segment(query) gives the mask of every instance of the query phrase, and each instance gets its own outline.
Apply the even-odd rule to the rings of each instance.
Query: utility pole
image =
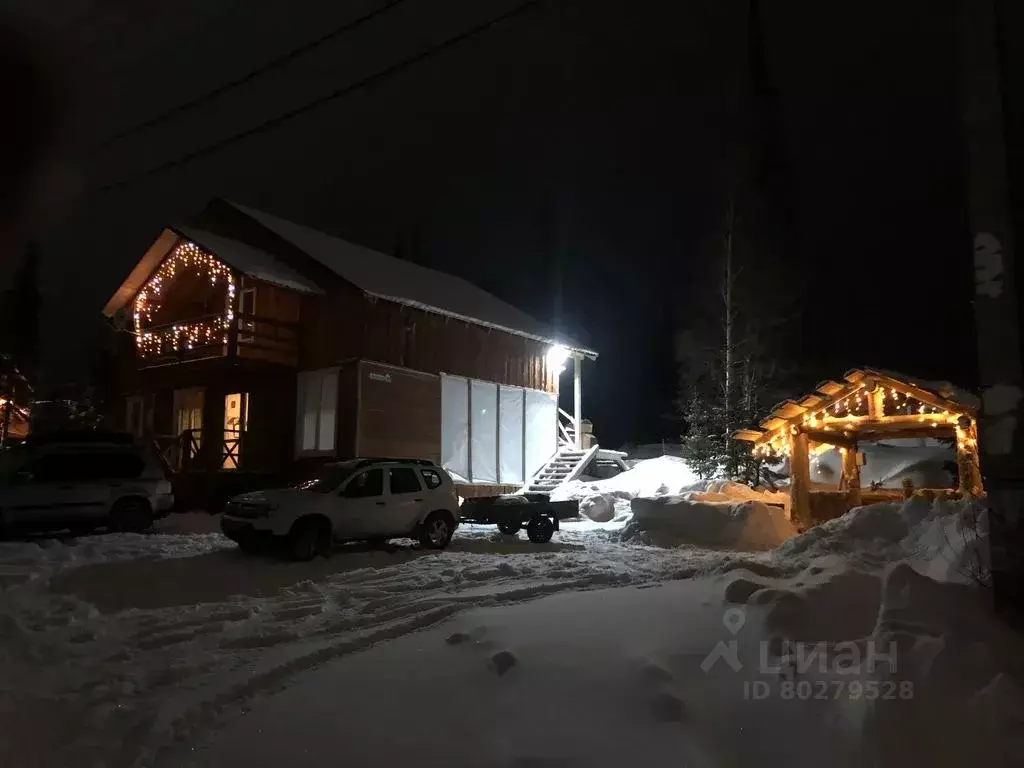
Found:
[[[982,398],[979,431],[981,467],[988,500],[993,593],[996,611],[1013,625],[1024,627],[1024,412],[1024,376],[1022,372],[1015,257],[1016,244],[1023,233],[1015,232],[1014,203],[1024,190],[1015,189],[1013,184],[1024,184],[1020,173],[1011,173],[1010,161],[1021,162],[1023,148],[1009,144],[1024,141],[1018,130],[1011,130],[1012,100],[1021,98],[1007,82],[1006,58],[999,55],[1015,49],[1000,36],[1011,34],[1012,25],[1000,23],[1000,17],[1013,10],[1002,0],[961,0],[961,103],[967,147],[968,202],[974,253],[975,298],[974,302],[978,341],[977,349]]]

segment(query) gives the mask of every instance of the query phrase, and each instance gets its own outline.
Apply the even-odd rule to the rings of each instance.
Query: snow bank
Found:
[[[631,517],[630,500],[642,496],[657,496],[678,493],[704,487],[683,459],[664,455],[658,458],[640,462],[633,468],[609,479],[590,481],[573,481],[557,487],[551,494],[552,501],[576,499],[580,502],[580,514],[596,522],[625,522]]]
[[[905,479],[911,479],[917,488],[951,488],[955,479],[949,467],[955,463],[955,450],[930,439],[923,444],[906,444],[913,441],[899,441],[893,440],[886,443],[866,444],[860,448],[866,458],[866,463],[861,469],[861,484],[866,488],[875,483],[877,487],[899,489]],[[840,477],[842,462],[840,454],[835,450],[828,450],[817,456],[811,461],[811,479],[815,482],[835,484]]]
[[[623,540],[635,540],[659,546],[677,546],[685,544],[709,547],[727,547],[747,551],[772,549],[796,533],[783,510],[757,501],[710,501],[696,500],[684,495],[671,495],[649,498],[635,498],[631,504],[633,517],[623,533]]]
[[[937,579],[978,583],[985,580],[988,569],[986,538],[988,534],[987,511],[978,501],[929,500],[918,496],[902,502],[887,502],[854,508],[840,517],[809,529],[802,534],[782,543],[774,552],[777,561],[805,565],[817,557],[842,556],[877,563],[907,560],[924,573]]]

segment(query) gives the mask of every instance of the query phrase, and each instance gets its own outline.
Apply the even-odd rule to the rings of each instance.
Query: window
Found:
[[[241,342],[250,342],[254,341],[255,323],[252,319],[255,314],[256,287],[244,287],[240,294],[239,307],[239,312],[240,316],[238,320],[240,333],[237,339]]]
[[[365,471],[352,479],[347,485],[342,493],[345,498],[362,498],[375,497],[383,495],[383,470],[378,468]]]
[[[415,469],[405,467],[394,467],[389,470],[389,486],[391,494],[419,493],[422,489]]]
[[[190,455],[194,455],[199,449],[203,423],[204,393],[203,388],[191,388],[174,390],[173,401],[175,428],[175,434],[179,436],[188,431],[191,435],[191,445],[187,446]]]
[[[306,371],[298,374],[297,398],[296,453],[333,452],[335,445],[336,411],[337,401],[338,367],[313,371]]]
[[[299,490],[321,493],[328,493],[335,490],[343,480],[352,474],[352,467],[348,464],[328,464],[319,468],[307,477],[291,486]]]
[[[433,490],[441,486],[442,482],[442,479],[440,475],[436,470],[430,469],[421,470],[421,474],[428,489]]]
[[[144,396],[140,395],[129,396],[126,401],[126,430],[138,437],[142,437],[145,432],[145,405]]]

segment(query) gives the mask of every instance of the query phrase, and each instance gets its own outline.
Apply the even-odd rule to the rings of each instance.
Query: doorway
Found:
[[[249,393],[241,392],[226,395],[224,401],[224,454],[221,468],[231,470],[238,469],[240,465],[244,435],[247,429],[247,424],[249,407]]]
[[[175,389],[173,402],[175,435],[182,440],[181,453],[182,464],[186,465],[198,454],[201,442],[203,416],[204,392],[202,388]]]

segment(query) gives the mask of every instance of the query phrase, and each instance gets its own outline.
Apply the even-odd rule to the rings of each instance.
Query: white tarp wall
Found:
[[[557,450],[557,401],[555,396],[541,391],[497,385],[493,383],[442,374],[441,380],[442,390],[442,464],[447,471],[468,482],[515,484],[525,483]]]
[[[470,481],[469,452],[469,381],[462,377],[441,374],[442,394],[442,412],[441,447],[442,465],[448,472]]]
[[[525,392],[525,418],[524,431],[526,455],[526,477],[531,477],[553,456],[557,449],[557,396],[529,388]]]
[[[525,482],[524,469],[524,390],[517,387],[500,386],[499,392],[498,441],[499,473],[499,482],[506,484]]]
[[[498,441],[498,386],[494,383],[476,380],[471,380],[470,401],[470,439],[471,443],[470,456],[470,478],[473,482],[498,483],[497,461]]]

